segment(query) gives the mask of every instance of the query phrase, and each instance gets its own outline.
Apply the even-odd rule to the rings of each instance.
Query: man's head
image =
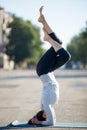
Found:
[[[33,121],[37,119],[39,121],[46,121],[47,120],[47,116],[45,112],[42,110],[40,111],[31,119],[30,119],[28,123],[31,124],[33,124]]]
[[[37,119],[40,121],[46,121],[47,120],[47,116],[45,112],[42,110],[43,111],[39,111],[36,115]]]

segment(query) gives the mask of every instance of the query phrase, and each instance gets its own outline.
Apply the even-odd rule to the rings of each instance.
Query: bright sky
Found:
[[[38,11],[40,6],[43,5],[44,5],[44,13],[49,24],[53,29],[59,37],[63,42],[63,46],[66,47],[67,43],[70,41],[73,36],[78,34],[85,26],[87,19],[87,0],[0,0],[0,5],[8,12],[10,12],[15,14],[20,17],[21,17],[26,20],[29,20],[41,28],[42,27],[41,24],[39,24],[37,20],[39,15],[39,11]],[[41,30],[41,32],[41,40],[43,34]],[[46,47],[48,47],[48,45],[46,42]]]

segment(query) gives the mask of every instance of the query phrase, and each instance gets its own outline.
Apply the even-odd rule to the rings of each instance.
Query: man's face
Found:
[[[46,111],[45,113],[44,111],[42,116],[47,119],[47,116]]]

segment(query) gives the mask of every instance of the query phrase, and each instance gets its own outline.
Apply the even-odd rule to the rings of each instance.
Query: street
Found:
[[[10,71],[6,70],[0,70],[0,127],[2,127],[3,129],[8,129],[6,126],[15,120],[24,121],[28,121],[40,108],[40,103],[42,87],[42,84],[40,80],[35,71],[36,70],[14,70]],[[56,78],[59,83],[60,87],[60,94],[59,103],[56,105],[54,107],[56,114],[57,122],[61,122],[68,123],[68,122],[73,123],[87,123],[87,70],[57,70],[55,73]],[[18,128],[21,130],[31,129],[32,130],[43,129],[47,130],[50,128]],[[55,129],[62,130],[76,130],[76,128],[69,128],[71,129],[65,128],[57,128]]]

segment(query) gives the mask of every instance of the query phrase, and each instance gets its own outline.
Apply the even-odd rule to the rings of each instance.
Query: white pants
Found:
[[[46,113],[48,117],[48,120],[47,121],[43,121],[42,124],[45,125],[54,125],[56,121],[56,118],[55,113],[53,107],[54,104],[58,102],[59,96],[59,86],[55,79],[54,75],[52,74],[54,73],[49,73],[47,74],[41,75],[40,77],[43,83],[42,99],[41,102],[42,108]]]

